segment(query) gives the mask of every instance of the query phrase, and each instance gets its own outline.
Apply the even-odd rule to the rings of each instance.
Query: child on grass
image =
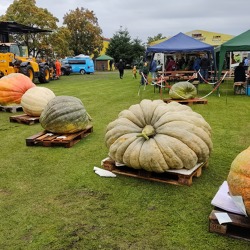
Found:
[[[133,78],[134,79],[138,78],[137,77],[137,70],[135,65],[132,70]]]

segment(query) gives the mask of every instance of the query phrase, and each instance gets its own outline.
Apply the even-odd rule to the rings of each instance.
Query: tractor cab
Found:
[[[36,77],[40,83],[46,83],[50,81],[50,73],[48,63],[44,62],[36,62],[35,58],[30,58],[28,55],[28,50],[27,46],[21,46],[15,43],[9,42],[9,33],[31,33],[52,32],[48,30],[44,30],[19,24],[15,22],[0,22],[0,77],[13,73],[21,73],[29,77],[33,82]]]

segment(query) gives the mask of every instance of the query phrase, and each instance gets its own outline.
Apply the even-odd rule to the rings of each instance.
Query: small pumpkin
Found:
[[[191,83],[187,81],[181,81],[183,82],[178,82],[174,84],[171,88],[169,92],[169,96],[173,99],[194,99],[197,95],[197,90],[195,86]]]
[[[174,102],[167,104],[160,100],[150,100],[144,99],[138,104],[130,106],[128,110],[124,110],[120,112],[117,119],[108,124],[105,136],[105,143],[109,150],[109,155],[114,161],[135,169],[144,169],[148,171],[161,173],[169,169],[180,169],[184,168],[189,169],[193,168],[197,163],[206,162],[210,155],[212,149],[211,130],[210,126],[200,114],[193,112],[190,107]]]
[[[39,120],[41,125],[44,129],[53,133],[74,133],[85,129],[91,125],[91,118],[87,112],[81,100],[75,97],[71,96],[56,96],[48,102],[41,114]]]
[[[250,145],[248,148],[239,153],[233,161],[227,178],[228,185],[230,194],[236,196],[242,196],[246,210],[249,216],[250,216]]]
[[[54,92],[51,90],[45,87],[35,87],[28,89],[23,95],[21,99],[21,103],[23,110],[27,115],[36,117],[40,116],[44,108],[50,100],[54,98],[55,96]]]
[[[31,79],[23,74],[19,73],[12,73],[10,74],[5,76],[0,79],[0,105],[7,106],[7,105],[11,105],[20,104],[21,100],[21,98],[26,91],[31,88],[36,86],[31,80]]]

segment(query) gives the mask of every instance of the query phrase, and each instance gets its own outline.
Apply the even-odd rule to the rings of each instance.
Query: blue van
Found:
[[[67,57],[67,58],[62,60],[62,62],[68,63],[72,68],[71,72],[74,73],[87,74],[94,73],[94,63],[92,59],[88,56],[84,55],[77,55],[79,56],[71,57]]]

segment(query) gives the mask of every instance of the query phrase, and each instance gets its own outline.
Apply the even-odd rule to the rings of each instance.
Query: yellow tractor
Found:
[[[48,83],[50,80],[50,69],[48,63],[44,62],[36,62],[35,58],[28,57],[28,56],[23,54],[22,51],[24,47],[25,46],[20,46],[20,48],[17,44],[11,43],[0,43],[0,77],[7,75],[11,73],[21,73],[27,76],[33,81],[36,79],[38,79],[40,83]]]
[[[33,81],[36,79],[38,79],[40,83],[49,83],[51,74],[50,68],[47,62],[37,62],[35,58],[28,56],[28,50],[27,46],[19,46],[15,43],[9,42],[9,33],[28,33],[51,32],[49,31],[31,27],[16,23],[17,22],[0,22],[0,77],[7,75],[11,73],[21,73],[28,76]]]

